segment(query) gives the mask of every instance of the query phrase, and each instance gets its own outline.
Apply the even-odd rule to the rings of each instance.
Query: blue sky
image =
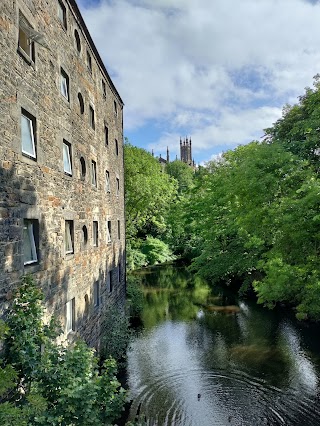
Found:
[[[124,116],[124,134],[135,145],[164,156],[168,145],[172,160],[179,152],[179,137],[191,136],[193,143],[193,155],[197,163],[205,162],[222,152],[261,137],[264,133],[263,129],[271,126],[281,115],[282,107],[287,103],[296,103],[306,86],[312,86],[313,76],[320,71],[320,3],[314,0],[92,0],[78,0],[79,6],[93,39],[120,94],[125,103]]]

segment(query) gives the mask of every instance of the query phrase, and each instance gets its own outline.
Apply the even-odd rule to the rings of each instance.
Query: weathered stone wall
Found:
[[[0,298],[2,311],[6,306],[6,301],[22,275],[31,273],[44,289],[49,314],[57,312],[64,325],[66,320],[66,302],[75,297],[76,329],[93,345],[98,343],[99,325],[104,311],[110,303],[123,303],[125,295],[125,247],[122,101],[95,52],[73,1],[61,0],[66,9],[67,28],[65,29],[58,17],[58,0],[2,0],[0,4],[0,46],[1,50],[0,87],[1,102],[0,108]],[[35,59],[33,63],[18,50],[19,26],[19,10],[24,15],[34,29],[43,35],[48,49],[35,42]],[[23,246],[23,219],[37,219],[39,224],[38,263],[24,265]],[[36,161],[22,154],[21,143],[21,107],[36,118]],[[74,225],[74,254],[65,254],[65,220],[72,220]],[[72,176],[65,174],[63,163],[63,139],[71,143]],[[60,81],[61,67],[69,78],[69,101],[61,94]],[[100,285],[100,306],[93,307],[93,286],[98,281]],[[91,161],[97,164],[97,188],[91,182]],[[93,221],[98,221],[98,247],[93,247]],[[113,271],[113,288],[111,292],[107,290],[107,273]],[[107,219],[112,222],[112,242],[107,242]],[[95,129],[90,126],[89,105],[94,109]],[[106,170],[110,172],[111,192],[106,192]],[[92,58],[92,74],[87,68],[87,50]],[[81,48],[80,53],[76,46],[75,29],[80,36]],[[84,112],[80,111],[78,92],[83,96]],[[87,244],[83,242],[83,225],[88,231]],[[85,160],[86,174],[82,177],[81,157]],[[105,142],[105,126],[108,126],[108,146]],[[120,183],[119,196],[116,192],[117,177]],[[119,281],[117,268],[120,262],[121,268]],[[103,92],[102,79],[106,87],[106,97]],[[120,221],[120,238],[118,238],[118,221]],[[116,151],[115,140],[118,140],[118,155]],[[116,101],[118,115],[114,114]]]

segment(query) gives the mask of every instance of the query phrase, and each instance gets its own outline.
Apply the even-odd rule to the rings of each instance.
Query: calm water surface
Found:
[[[298,323],[290,313],[270,311],[245,300],[237,300],[234,295],[211,289],[202,281],[187,273],[185,269],[170,265],[149,269],[139,274],[145,292],[145,302],[143,314],[143,330],[135,339],[128,353],[128,366],[130,397],[133,401],[129,419],[139,418],[140,424],[185,426],[190,425],[209,426],[214,425],[273,425],[320,426],[320,329],[319,325]]]

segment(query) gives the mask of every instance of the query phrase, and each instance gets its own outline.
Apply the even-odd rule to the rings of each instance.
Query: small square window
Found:
[[[36,127],[36,119],[30,114],[26,111],[22,109],[21,112],[21,133],[22,153],[36,160],[36,143],[35,139]]]
[[[69,102],[69,78],[65,71],[61,68],[60,77],[60,87],[61,93]]]
[[[72,299],[66,303],[66,332],[68,333],[74,331],[75,331],[75,298]]]
[[[90,126],[93,128],[91,129],[95,129],[95,113],[93,108],[90,104],[89,109],[89,114]]]
[[[103,97],[106,98],[106,85],[104,80],[102,80],[102,87]]]
[[[100,305],[100,289],[99,282],[95,282],[94,285],[94,293],[93,297],[94,301],[94,306],[97,307]]]
[[[63,156],[64,172],[69,175],[72,175],[72,170],[71,151],[71,146],[67,141],[63,140]]]
[[[121,229],[120,220],[117,221],[118,227],[118,238],[120,241],[121,235]]]
[[[25,219],[23,227],[23,239],[24,261],[24,265],[27,265],[38,262],[38,258],[39,236],[39,224],[37,220],[33,220]]]
[[[117,156],[118,156],[119,152],[118,142],[116,138],[115,141],[115,151]]]
[[[74,224],[72,220],[66,220],[65,223],[65,253],[68,254],[74,253]]]
[[[58,17],[61,23],[66,30],[67,28],[66,9],[66,8],[61,0],[58,0]]]
[[[106,227],[107,235],[107,243],[110,243],[112,240],[111,220],[108,220],[107,223],[107,229]]]
[[[93,221],[93,245],[94,247],[98,247],[98,221]]]
[[[92,61],[90,53],[87,50],[87,67],[90,74],[92,74]]]
[[[21,51],[28,56],[33,63],[35,60],[35,47],[34,42],[31,37],[34,33],[35,33],[30,24],[26,19],[20,12],[19,15],[19,31],[18,46],[20,50]]]
[[[120,192],[120,182],[119,178],[116,178],[116,196],[119,196]]]
[[[116,117],[118,116],[118,112],[117,103],[118,102],[114,101],[114,113]]]
[[[111,192],[110,185],[110,176],[109,171],[106,171],[106,192],[110,193]]]
[[[97,175],[96,162],[93,160],[92,159],[91,166],[91,182],[93,186],[97,187]]]
[[[105,145],[108,146],[109,142],[108,138],[109,136],[108,132],[108,128],[109,127],[105,126]]]

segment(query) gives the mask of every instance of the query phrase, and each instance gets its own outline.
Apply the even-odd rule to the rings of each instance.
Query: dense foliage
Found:
[[[271,307],[280,302],[294,306],[299,318],[320,319],[320,181],[319,177],[320,133],[320,78],[316,75],[314,88],[307,88],[297,105],[284,107],[282,116],[266,133],[263,142],[254,142],[223,154],[219,161],[211,162],[195,173],[182,162],[175,161],[167,165],[164,172],[177,182],[177,196],[167,198],[161,213],[162,232],[150,233],[140,227],[136,234],[144,235],[142,240],[131,239],[129,244],[138,247],[135,255],[145,264],[163,260],[159,254],[163,248],[156,251],[147,246],[148,236],[158,238],[167,244],[174,254],[191,259],[191,269],[214,285],[219,284],[232,285],[244,292],[249,289],[255,292],[259,302]],[[158,172],[157,179],[166,175]],[[130,180],[135,175],[132,169]],[[151,252],[152,259],[146,259]]]
[[[1,337],[3,341],[3,349],[1,355],[0,380],[0,423],[5,426],[20,425],[18,426],[37,425],[47,426],[52,425],[70,426],[75,425],[104,425],[111,424],[120,414],[124,403],[125,395],[116,378],[116,362],[110,358],[106,360],[102,368],[98,369],[98,360],[94,353],[83,341],[79,340],[72,346],[65,347],[56,343],[56,337],[59,331],[53,320],[48,326],[44,324],[43,317],[42,293],[28,276],[23,281],[14,297],[12,305],[5,324],[1,325]]]
[[[280,302],[296,306],[298,318],[320,319],[320,263],[319,259],[320,241],[320,182],[318,174],[319,156],[318,149],[320,145],[317,133],[319,129],[320,97],[317,79],[315,88],[306,90],[298,105],[284,108],[283,117],[266,131],[266,138],[262,143],[254,142],[225,153],[220,161],[209,163],[207,169],[199,175],[190,202],[186,207],[187,226],[192,228],[194,234],[199,236],[198,251],[193,258],[191,269],[215,283],[224,283],[228,285],[243,283],[242,291],[252,287],[257,295],[259,302],[271,307]]]
[[[152,155],[143,149],[132,146],[130,143],[126,142],[124,151],[125,157],[125,191],[127,247],[127,264],[129,269],[170,260],[174,258],[171,251],[165,241],[165,235],[167,232],[167,217],[171,204],[176,197],[177,191],[177,181],[164,172],[159,163]]]

